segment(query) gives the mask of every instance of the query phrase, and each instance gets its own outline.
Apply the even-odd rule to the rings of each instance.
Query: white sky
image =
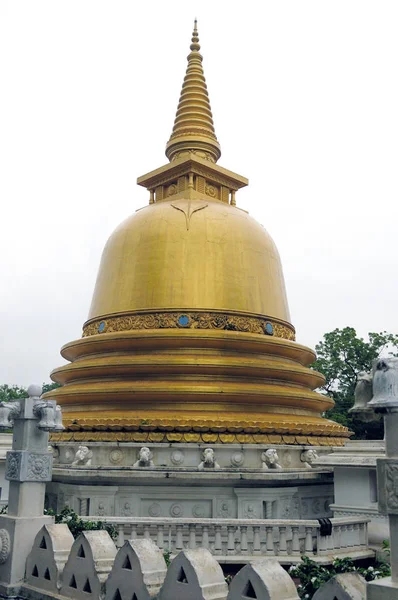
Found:
[[[89,308],[100,256],[107,238],[120,221],[147,202],[147,191],[134,185],[137,177],[167,162],[163,152],[172,127],[186,65],[193,20],[197,16],[205,70],[216,129],[223,152],[219,164],[250,178],[250,186],[237,195],[238,204],[260,221],[274,237],[282,257],[291,313],[300,342],[313,347],[325,332],[350,324],[363,336],[369,331],[397,331],[398,137],[398,2],[394,0],[308,0],[216,1],[50,0],[0,0],[0,192],[1,222],[0,245],[1,316],[0,383],[25,385],[49,380],[49,371],[62,362],[58,351],[63,344],[79,337]]]

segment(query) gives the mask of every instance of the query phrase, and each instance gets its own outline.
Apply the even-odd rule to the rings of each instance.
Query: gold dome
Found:
[[[307,367],[316,357],[311,350],[294,342],[295,332],[291,324],[281,264],[275,244],[264,228],[236,205],[236,192],[248,183],[247,179],[217,165],[221,152],[215,133],[203,70],[196,24],[173,132],[165,150],[170,163],[139,178],[138,183],[149,190],[149,205],[124,221],[111,236],[104,249],[88,320],[83,327],[83,338],[65,345],[60,353],[71,362],[55,370],[51,377],[63,386],[45,395],[57,398],[63,408],[66,431],[53,439],[102,441],[240,443],[343,444],[348,429],[322,418],[321,414],[333,404],[332,400],[313,391],[323,383],[323,376]]]
[[[106,316],[140,310],[196,309],[253,313],[284,321],[290,321],[281,264],[276,246],[264,228],[245,212],[203,194],[196,194],[197,199],[189,201],[182,195],[149,205],[124,221],[111,236],[104,249],[89,316],[89,320],[97,320]]]

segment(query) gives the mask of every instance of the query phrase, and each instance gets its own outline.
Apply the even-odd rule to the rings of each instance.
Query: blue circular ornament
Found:
[[[102,333],[105,329],[106,325],[104,321],[102,321],[99,325],[98,329],[98,333]]]
[[[189,317],[186,315],[180,315],[178,318],[178,324],[183,327],[184,327],[188,326],[189,322]]]
[[[273,326],[272,324],[268,322],[265,326],[265,332],[269,335],[273,335],[274,329],[273,331]]]

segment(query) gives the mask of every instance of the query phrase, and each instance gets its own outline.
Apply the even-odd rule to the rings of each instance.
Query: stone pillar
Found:
[[[388,515],[390,532],[390,543],[391,577],[376,580],[367,584],[367,600],[398,600],[398,434],[398,358],[387,358],[376,361],[374,366],[373,389],[374,395],[372,401],[367,404],[377,412],[384,414],[385,430],[386,458],[378,458],[377,463],[377,472],[379,499],[379,510]]]
[[[0,429],[8,429],[13,426],[14,430],[12,450],[7,452],[6,477],[10,482],[8,514],[0,516],[0,594],[9,595],[16,594],[24,578],[26,561],[32,547],[36,534],[44,525],[53,523],[53,518],[43,515],[46,482],[51,481],[52,473],[52,452],[48,452],[48,432],[62,430],[62,416],[54,401],[40,401],[42,390],[40,386],[31,385],[28,389],[29,397],[13,403],[0,403]]]

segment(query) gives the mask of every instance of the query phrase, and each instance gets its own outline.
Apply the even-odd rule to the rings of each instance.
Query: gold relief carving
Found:
[[[205,180],[203,177],[199,176],[197,178],[197,191],[201,193],[205,193]]]
[[[168,433],[167,432],[166,437],[169,442],[178,442],[182,441],[183,437],[183,434],[181,433]]]
[[[167,191],[167,196],[169,197],[177,194],[178,191],[177,186],[175,183],[172,183],[172,184],[168,186]]]
[[[222,313],[199,313],[187,311],[185,312],[147,313],[116,317],[111,317],[101,320],[97,320],[84,327],[83,337],[104,333],[149,329],[171,329],[175,328],[196,329],[207,329],[226,330],[266,335],[266,325],[271,325],[273,329],[273,336],[290,340],[295,340],[294,329],[266,318],[242,316]],[[189,220],[195,211],[184,213],[187,220],[187,229],[189,226]],[[178,206],[173,207],[182,210]],[[197,209],[205,208],[206,205]]]
[[[175,209],[183,213],[185,217],[186,226],[187,232],[189,229],[192,216],[197,212],[204,209],[208,207],[208,204],[204,204],[196,201],[189,200],[188,202],[184,201],[180,205],[174,204],[169,205]]]
[[[139,442],[143,441],[147,441],[149,435],[148,433],[138,432],[134,432],[131,434],[132,436],[133,441]]]
[[[206,183],[205,190],[205,194],[212,198],[218,198],[219,196],[219,191],[216,187],[211,184]]]
[[[231,443],[235,442],[236,436],[233,434],[225,434],[221,433],[219,436],[221,442],[224,443]]]
[[[288,340],[295,341],[295,336],[294,331],[283,325],[277,323],[273,323],[274,333],[275,337],[281,337]]]
[[[192,170],[195,174],[202,175],[206,178],[211,177],[212,184],[213,183],[219,184],[228,188],[237,190],[239,188],[234,181],[228,178],[224,177],[220,174],[212,171],[210,176],[208,170],[199,167],[197,164],[192,165]]]
[[[79,442],[83,441],[90,442],[98,441],[141,442],[166,442],[211,443],[219,442],[226,444],[237,442],[241,443],[270,444],[283,444],[310,445],[317,446],[321,445],[326,446],[344,446],[345,441],[345,437],[333,438],[327,437],[321,438],[309,436],[304,438],[301,436],[289,436],[290,441],[286,441],[282,436],[258,434],[226,434],[186,433],[182,434],[174,433],[141,432],[143,433],[131,432],[101,432],[86,431],[82,432],[64,432],[58,435],[56,441],[54,433],[50,437],[50,442],[70,442],[74,441]]]
[[[207,433],[203,433],[202,436],[203,441],[207,443],[212,443],[217,442],[218,438],[218,435],[216,434]]]
[[[262,444],[266,444],[269,443],[269,436],[265,434],[253,434],[253,439],[254,443]]]
[[[269,437],[270,443],[281,444],[282,442],[282,436],[278,435],[269,435]]]
[[[186,188],[186,178],[184,177],[179,177],[178,180],[178,192],[181,192],[185,190]]]
[[[228,204],[229,202],[229,190],[227,187],[223,186],[222,185],[221,192],[221,199],[223,202]]]
[[[308,442],[308,438],[305,436],[295,436],[296,442],[296,443],[306,445]]]
[[[201,437],[199,433],[185,433],[183,436],[184,441],[189,442],[196,443],[201,441]]]
[[[254,439],[252,435],[248,434],[237,434],[236,436],[237,442],[242,443],[254,443]]]
[[[295,436],[291,435],[283,435],[283,442],[287,444],[295,444]]]
[[[148,437],[149,441],[154,442],[160,442],[164,440],[165,436],[166,435],[162,432],[150,432]]]

